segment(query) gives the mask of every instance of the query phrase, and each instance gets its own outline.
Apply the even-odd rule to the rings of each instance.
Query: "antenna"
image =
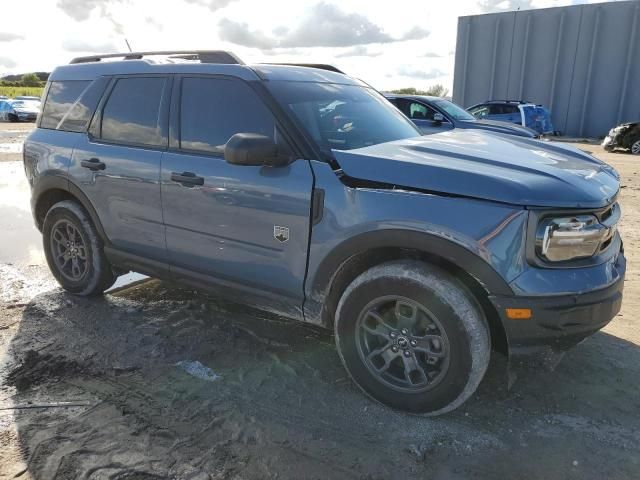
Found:
[[[129,50],[129,52],[132,52],[132,49],[127,39],[126,38],[124,39],[127,46]]]

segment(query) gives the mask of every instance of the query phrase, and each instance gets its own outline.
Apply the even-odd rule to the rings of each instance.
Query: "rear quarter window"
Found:
[[[79,98],[90,83],[89,81],[77,81],[54,81],[50,83],[48,92],[43,109],[40,128],[57,129],[65,115],[69,112]]]

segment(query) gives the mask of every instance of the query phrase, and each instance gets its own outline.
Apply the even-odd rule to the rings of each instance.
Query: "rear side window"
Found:
[[[82,132],[86,131],[88,125],[98,104],[106,86],[109,80],[105,77],[101,77],[94,81],[84,92],[65,115],[58,125],[59,130],[74,132]]]
[[[165,79],[157,77],[150,78],[140,77],[118,79],[109,97],[103,110],[101,130],[101,136],[103,140],[119,143],[152,146],[158,146],[162,144],[159,121],[159,113]]]
[[[181,87],[180,130],[180,148],[188,150],[218,153],[223,153],[226,142],[236,133],[253,133],[265,135],[274,138],[275,122],[274,117],[254,91],[246,84],[240,81],[214,78],[183,78]]]
[[[48,94],[44,105],[40,127],[43,128],[56,129],[63,118],[78,99],[90,82],[88,81],[55,81],[50,83]]]

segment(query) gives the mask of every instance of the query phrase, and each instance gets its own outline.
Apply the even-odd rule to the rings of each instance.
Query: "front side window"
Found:
[[[56,129],[66,113],[69,111],[76,101],[81,95],[90,82],[88,81],[54,81],[50,83],[48,94],[42,112],[42,119],[40,124],[40,128]]]
[[[231,136],[238,133],[253,133],[267,136],[275,140],[275,119],[259,97],[247,84],[239,80],[212,78],[195,77],[182,79],[181,88],[180,125],[180,149],[223,154],[225,145]]]
[[[107,101],[103,111],[101,130],[101,139],[117,143],[151,146],[158,146],[162,144],[159,120],[159,113],[165,79],[160,77],[135,77],[118,79]]]
[[[297,123],[301,125],[327,155],[331,155],[331,150],[350,150],[402,139],[417,137],[421,135],[415,126],[395,107],[382,96],[370,88],[364,86],[309,82],[283,81],[270,81],[264,83],[270,91],[286,111],[292,114]]]

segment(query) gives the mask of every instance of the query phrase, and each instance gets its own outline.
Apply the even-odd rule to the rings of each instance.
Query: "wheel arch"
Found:
[[[60,175],[51,175],[38,179],[34,186],[32,192],[33,215],[37,228],[41,231],[46,214],[54,204],[64,200],[73,200],[80,204],[88,213],[99,235],[104,242],[109,243],[97,213],[89,198],[84,194],[80,188],[67,178]]]
[[[339,245],[320,264],[311,282],[311,307],[305,312],[318,318],[312,323],[319,323],[327,327],[332,327],[335,311],[343,291],[356,277],[373,266],[389,261],[409,258],[440,266],[451,273],[467,287],[481,306],[489,324],[493,349],[508,354],[508,345],[506,333],[501,318],[488,298],[489,293],[508,295],[513,293],[506,281],[484,260],[468,249],[450,240],[429,233],[398,230],[384,230],[361,234]],[[318,312],[315,316],[312,311]]]

